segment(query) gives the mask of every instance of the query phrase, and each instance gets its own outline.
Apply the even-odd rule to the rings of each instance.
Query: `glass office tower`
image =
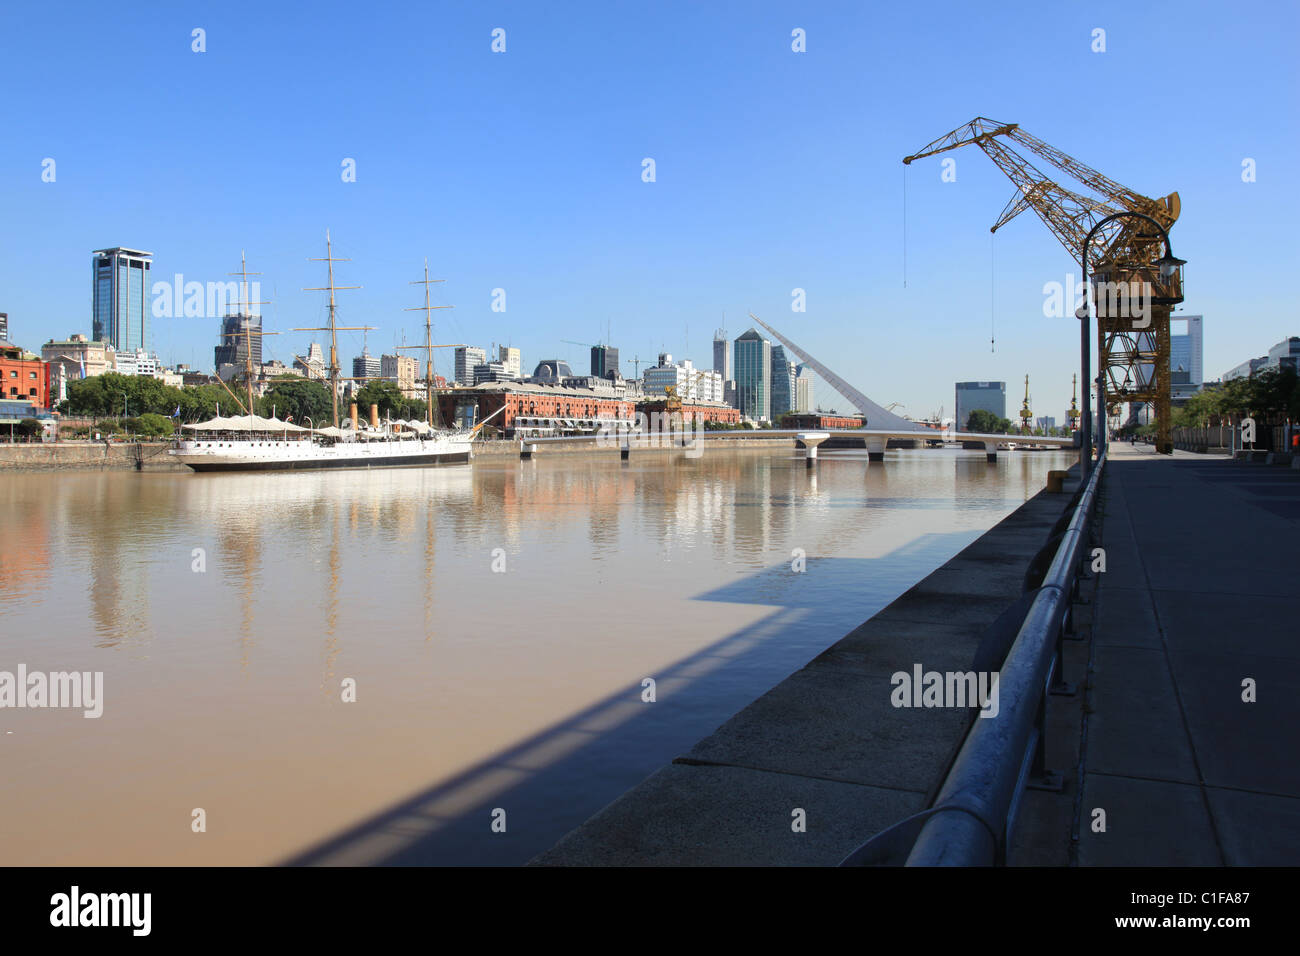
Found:
[[[770,342],[766,340],[755,330],[751,328],[734,341],[734,366],[738,406],[743,416],[755,421],[771,420],[771,384],[772,350]]]
[[[92,256],[92,331],[94,340],[110,344],[120,353],[149,348],[150,286],[151,253],[119,247],[93,251]]]

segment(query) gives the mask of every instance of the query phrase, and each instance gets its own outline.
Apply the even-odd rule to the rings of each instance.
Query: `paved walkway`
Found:
[[[1082,742],[1084,771],[1076,824],[1078,865],[1295,865],[1300,862],[1300,616],[1300,471],[1179,452],[1172,458],[1113,444],[1104,484],[1102,540],[1108,564],[1098,586],[1089,698]],[[1254,681],[1256,702],[1243,702],[1243,681]],[[1105,833],[1092,829],[1097,809],[1105,811]]]

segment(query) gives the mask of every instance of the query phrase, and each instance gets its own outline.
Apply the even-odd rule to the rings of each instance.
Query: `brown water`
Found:
[[[1067,467],[1068,452],[1012,452],[990,466],[981,452],[901,451],[868,468],[864,454],[826,452],[811,475],[792,453],[710,450],[699,459],[645,453],[624,466],[610,456],[545,456],[531,462],[487,459],[444,469],[253,475],[95,473],[0,477],[0,671],[103,671],[105,709],[98,720],[69,709],[0,709],[0,859],[9,864],[518,863],[540,851],[863,621],[1040,489],[1050,468]],[[642,702],[642,678],[656,679],[657,701]],[[341,700],[344,678],[356,681],[356,702]],[[803,574],[790,568],[796,547],[808,556]],[[206,833],[191,830],[196,807],[206,813]],[[505,810],[506,832],[491,829],[496,808]]]

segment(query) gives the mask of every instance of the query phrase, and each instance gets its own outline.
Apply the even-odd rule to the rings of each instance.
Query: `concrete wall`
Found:
[[[47,471],[70,470],[136,469],[138,460],[142,461],[142,471],[190,471],[187,467],[174,461],[165,453],[171,444],[166,442],[105,444],[91,441],[0,445],[0,471]]]

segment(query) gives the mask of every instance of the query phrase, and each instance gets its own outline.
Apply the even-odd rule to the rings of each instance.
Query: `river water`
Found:
[[[869,466],[864,453],[826,452],[813,472],[792,452],[709,449],[697,460],[675,454],[542,456],[530,462],[491,458],[448,468],[263,475],[95,473],[7,475],[0,483],[0,672],[103,672],[102,716],[88,719],[79,708],[0,708],[0,859],[10,865],[377,863],[505,864],[525,862],[847,633],[1042,488],[1049,469],[1068,467],[1069,452],[1011,452],[989,465],[980,451],[903,450]]]

